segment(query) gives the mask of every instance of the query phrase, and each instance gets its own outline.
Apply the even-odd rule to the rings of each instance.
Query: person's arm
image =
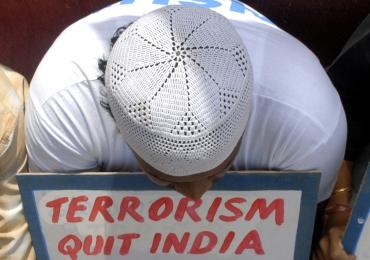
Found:
[[[328,200],[327,206],[326,206],[323,218],[324,224],[323,235],[318,244],[317,248],[313,254],[312,260],[353,260],[357,257],[348,255],[344,250],[341,242],[345,228],[349,218],[351,209],[349,204],[351,197],[351,172],[352,164],[348,161],[343,161],[337,180],[335,187],[331,196]]]
[[[41,106],[36,106],[33,100],[38,98],[35,92],[32,92],[32,84],[30,98],[26,108],[26,142],[29,159],[30,172],[74,172],[91,171],[97,167],[96,153],[93,148],[98,149],[97,145],[94,145],[93,132],[95,128],[89,124],[93,124],[87,114],[94,110],[93,104],[88,95],[79,95],[79,87],[76,85],[51,98]]]
[[[350,213],[350,203],[352,187],[351,186],[351,175],[352,163],[348,161],[343,161],[337,180],[335,187],[326,207],[325,219],[325,225],[326,231],[333,227],[346,226]]]

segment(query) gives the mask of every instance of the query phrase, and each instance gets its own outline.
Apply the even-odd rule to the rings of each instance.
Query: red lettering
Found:
[[[236,197],[228,200],[225,204],[225,208],[230,211],[234,215],[228,216],[223,215],[219,216],[220,220],[224,221],[225,222],[231,222],[236,220],[242,216],[243,214],[243,212],[238,208],[233,205],[235,203],[242,203],[246,202],[246,199],[240,197]]]
[[[189,253],[192,254],[202,254],[210,252],[216,245],[217,243],[217,236],[213,232],[207,231],[203,231],[199,233],[198,233],[194,241]],[[209,238],[208,239],[208,244],[207,244],[202,247],[202,243],[205,237]]]
[[[88,197],[83,195],[81,196],[80,196],[72,198],[72,199],[69,205],[66,217],[67,221],[67,222],[74,223],[83,221],[83,219],[84,218],[75,216],[76,211],[82,211],[86,210],[87,207],[84,205],[79,203],[89,200],[88,199]]]
[[[85,237],[83,246],[83,250],[86,255],[96,255],[100,253],[103,247],[104,240],[102,236],[100,235],[99,234],[96,238],[96,242],[94,247],[92,251],[91,249],[92,243],[92,235],[87,235],[89,236]]]
[[[111,255],[112,250],[114,243],[114,237],[112,236],[108,236],[108,237],[105,244],[103,251],[104,251],[104,255]]]
[[[136,233],[131,233],[127,234],[123,234],[118,236],[118,238],[122,240],[122,244],[119,251],[120,255],[124,255],[128,254],[129,251],[132,243],[133,238],[134,239],[136,239],[140,237],[140,235]]]
[[[235,232],[231,231],[230,231],[225,238],[223,243],[221,247],[220,248],[219,253],[223,254],[224,253],[229,249],[230,245],[233,240],[235,236]]]
[[[68,198],[66,197],[61,197],[61,198],[51,201],[50,201],[46,203],[46,207],[48,207],[52,208],[53,212],[52,217],[52,223],[58,223],[60,215],[61,207],[64,203],[68,202]]]
[[[61,254],[66,255],[68,255],[71,259],[72,260],[77,260],[78,258],[77,253],[78,255],[78,253],[82,247],[82,243],[80,239],[76,236],[71,234],[66,236],[61,240],[59,241],[58,246],[58,250]]]
[[[110,223],[113,223],[114,221],[113,217],[110,214],[107,210],[109,208],[113,205],[113,201],[111,197],[107,196],[98,196],[95,201],[91,212],[89,217],[89,221],[94,222],[99,212],[104,218],[105,220],[106,221]]]
[[[164,244],[163,249],[163,253],[167,253],[170,251],[171,247],[173,247],[176,253],[183,253],[186,247],[189,240],[190,234],[189,232],[185,232],[180,242],[175,233],[169,233],[166,238]]]
[[[199,200],[194,201],[188,198],[182,198],[179,202],[175,215],[175,219],[180,222],[182,221],[186,211],[186,213],[187,213],[194,222],[198,222],[202,220],[201,219],[195,210],[197,208],[202,204],[202,200],[198,199]],[[193,205],[189,205],[190,202]]]
[[[149,209],[149,218],[154,221],[158,221],[162,219],[167,218],[171,213],[173,209],[173,202],[171,198],[167,197],[163,197],[158,199],[152,203]],[[163,205],[164,207],[164,208],[160,214],[159,211],[160,210]]]
[[[284,221],[284,200],[280,198],[279,199],[275,199],[267,208],[266,203],[266,199],[256,199],[253,203],[250,209],[246,215],[244,220],[250,220],[253,218],[257,211],[259,211],[260,218],[263,220],[267,218],[274,210],[275,212],[275,222],[277,225],[281,225]]]
[[[156,253],[159,246],[160,240],[161,242],[161,237],[162,237],[161,233],[155,233],[154,237],[153,238],[152,247],[151,245],[150,253],[154,254],[155,253]]]
[[[206,218],[209,222],[213,222],[215,216],[220,205],[222,201],[222,198],[220,197],[216,197],[212,203],[208,211]]]
[[[143,223],[144,222],[144,218],[138,213],[135,211],[139,208],[140,204],[140,199],[134,196],[128,196],[123,198],[120,207],[120,211],[118,216],[117,219],[121,221],[125,219],[126,214],[128,214],[139,223]]]
[[[263,247],[262,249],[262,244],[258,233],[256,230],[252,230],[247,234],[237,248],[235,252],[235,254],[239,254],[238,255],[242,254],[244,250],[250,249],[254,250],[256,254],[261,255],[265,255]]]

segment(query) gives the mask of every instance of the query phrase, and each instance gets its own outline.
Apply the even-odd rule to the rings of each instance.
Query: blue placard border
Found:
[[[17,175],[17,179],[20,189],[23,205],[24,213],[27,219],[33,243],[36,253],[37,259],[50,259],[48,254],[45,240],[43,236],[35,201],[34,191],[45,190],[151,190],[169,190],[168,188],[157,185],[153,183],[143,173],[118,173],[82,174],[28,174],[22,173]],[[261,173],[255,172],[242,173],[238,172],[229,172],[218,182],[213,185],[212,190],[230,190],[234,191],[257,190],[298,190],[302,191],[301,200],[301,208],[299,217],[297,234],[295,247],[294,260],[300,260],[309,259],[311,246],[311,239],[314,225],[319,184],[320,180],[320,173],[314,172],[299,173],[287,172],[270,173],[266,172]]]
[[[358,219],[362,219],[366,220],[370,212],[370,201],[369,203],[370,195],[370,163],[369,163],[362,181],[359,191],[355,200],[354,206],[352,210],[351,216],[346,229],[343,239],[343,245],[346,252],[350,254],[354,254],[363,229],[365,223],[359,222]]]

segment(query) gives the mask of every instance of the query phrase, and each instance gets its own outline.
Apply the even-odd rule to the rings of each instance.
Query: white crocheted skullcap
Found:
[[[108,101],[115,121],[126,142],[144,161],[163,173],[174,176],[183,176],[206,172],[218,166],[232,153],[243,133],[248,120],[251,101],[252,81],[252,69],[246,49],[240,37],[229,21],[220,14],[205,8],[185,6],[168,6],[154,11],[143,16],[131,25],[119,38],[113,47],[108,59],[105,80],[107,85]]]

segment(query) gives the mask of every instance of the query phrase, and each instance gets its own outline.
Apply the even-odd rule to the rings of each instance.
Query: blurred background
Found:
[[[62,30],[70,24],[79,19],[110,4],[117,2],[117,0],[0,0],[0,63],[4,64],[21,73],[30,81],[37,66],[44,54]],[[370,11],[370,0],[313,0],[309,1],[299,0],[243,0],[249,5],[266,16],[276,24],[306,44],[319,58],[324,66],[328,66],[338,54],[350,35],[367,15]]]

